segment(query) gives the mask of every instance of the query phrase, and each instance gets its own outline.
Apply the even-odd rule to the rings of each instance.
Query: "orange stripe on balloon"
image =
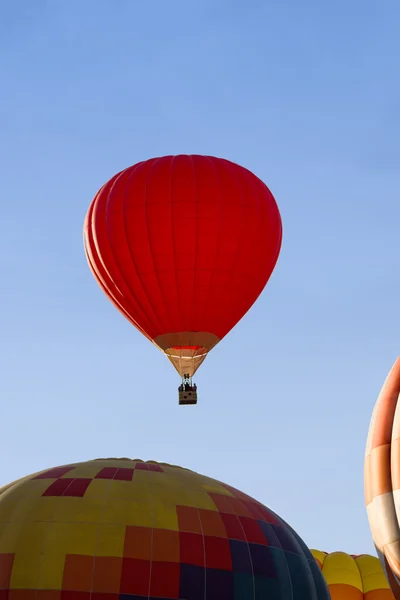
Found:
[[[332,584],[328,586],[331,596],[331,600],[363,600],[363,593],[352,585],[344,584]]]
[[[322,570],[322,563],[319,559],[314,556],[314,558],[318,565],[321,570]]]
[[[388,589],[380,589],[372,590],[368,592],[364,595],[364,599],[367,600],[393,600],[393,594],[391,590],[392,589],[386,588]]]
[[[370,457],[370,474],[372,474],[370,482],[370,492],[372,498],[392,491],[391,471],[390,464],[390,445],[383,445],[372,450]]]
[[[387,575],[387,578],[391,588],[391,590],[393,594],[396,599],[400,598],[400,587],[398,582],[394,576],[386,556],[384,555],[383,554],[383,559],[385,567],[385,571]]]
[[[372,480],[370,466],[370,455],[365,456],[364,469],[364,490],[365,502],[367,506],[371,503],[373,499],[372,488]]]
[[[387,546],[385,546],[384,551],[385,557],[390,568],[396,576],[398,578],[400,578],[400,563],[398,559],[398,556],[394,553],[392,549]],[[394,545],[397,545],[398,547],[399,543],[397,539],[397,544]]]
[[[392,489],[395,490],[400,490],[400,438],[392,441],[391,448],[391,467]]]
[[[397,358],[385,382],[380,394],[378,401],[378,405],[372,441],[372,449],[382,445],[390,443],[391,439],[394,416],[397,402],[400,390],[400,358]]]

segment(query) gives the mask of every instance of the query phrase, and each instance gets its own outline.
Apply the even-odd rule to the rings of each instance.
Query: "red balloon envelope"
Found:
[[[93,274],[105,293],[126,318],[150,340],[164,352],[180,374],[192,376],[212,348],[228,333],[250,308],[265,287],[275,266],[281,246],[282,228],[278,207],[270,191],[264,183],[248,170],[225,159],[195,155],[181,155],[156,158],[141,162],[118,173],[100,189],[91,204],[85,220],[84,233],[86,255]]]

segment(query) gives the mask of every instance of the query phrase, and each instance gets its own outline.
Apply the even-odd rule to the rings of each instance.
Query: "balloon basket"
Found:
[[[197,404],[197,391],[193,390],[181,391],[180,389],[178,393],[179,395],[179,405],[193,405]]]

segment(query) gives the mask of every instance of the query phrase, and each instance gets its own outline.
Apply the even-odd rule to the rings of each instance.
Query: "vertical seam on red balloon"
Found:
[[[105,186],[103,186],[94,199],[89,209],[87,216],[88,221],[87,232],[88,251],[86,255],[89,265],[92,269],[98,284],[103,291],[111,300],[119,311],[123,314],[126,319],[149,339],[147,332],[134,320],[118,297],[118,294],[123,297],[123,293],[113,281],[108,269],[104,264],[103,260],[100,256],[93,238],[93,214],[95,205],[99,197]],[[108,237],[105,219],[104,220],[107,239],[110,253],[113,258],[116,267],[119,272],[121,278],[130,293],[130,289],[122,273],[119,268],[110,243]],[[144,319],[148,317],[138,301],[137,303]],[[118,175],[122,175],[125,172],[122,172]],[[117,180],[118,176],[116,176],[115,181]],[[96,264],[97,260],[100,264]],[[103,269],[104,275],[102,273]]]
[[[279,208],[274,197],[272,193],[266,185],[260,180],[263,195],[268,194],[273,203],[268,203],[268,208],[272,208],[273,204],[274,209],[268,211],[268,217],[275,222],[279,231],[279,236],[276,242],[276,247],[275,252],[273,256],[273,267],[270,274],[268,281],[273,273],[280,253],[282,242],[282,221],[280,213]]]
[[[142,313],[145,320],[149,321],[149,317],[145,308],[143,305],[134,293],[119,264],[111,243],[107,218],[107,213],[110,200],[110,196],[114,186],[122,175],[127,172],[128,172],[127,180],[130,180],[137,168],[137,164],[132,168],[124,171],[116,178],[107,194],[102,217],[104,221],[104,227],[110,252],[121,279],[124,283],[129,295],[128,302],[128,308],[132,309],[132,303],[137,305]],[[133,269],[141,283],[140,279],[138,275],[135,263],[132,258],[127,238],[126,229],[124,221],[124,215],[122,214],[122,228],[124,232],[126,241],[126,245],[131,258]],[[136,322],[126,308],[122,305],[125,313],[128,313],[128,320],[135,326]],[[122,183],[124,187],[122,194],[122,212],[123,214],[123,200],[125,193],[127,183],[123,179]],[[141,331],[142,329],[139,325],[138,329]],[[112,283],[112,277],[110,277],[111,281]],[[124,296],[121,291],[122,296]]]
[[[262,230],[263,224],[262,215],[261,196],[260,198],[259,180],[258,178],[254,179],[250,172],[244,169],[240,170],[240,179],[254,182],[254,187],[256,191],[257,195],[258,225],[258,234],[259,235],[255,236],[256,242],[254,250],[258,256],[260,249],[260,240],[262,236]],[[245,274],[249,277],[251,276],[250,273]]]
[[[259,187],[259,179],[247,170],[242,167],[239,172],[238,177],[243,187],[250,181],[254,186],[255,191],[256,189],[257,200],[258,220],[257,218],[258,226],[258,235],[254,235],[254,239],[255,243],[253,247],[252,258],[254,263],[254,253],[258,257],[260,253],[260,239],[262,236],[263,223],[261,201]],[[242,301],[240,313],[242,314],[241,320],[255,303],[267,282],[265,282],[261,291],[256,295],[257,290],[254,286],[253,302],[248,306],[243,306],[243,299]],[[247,278],[249,280],[253,278],[249,272],[243,273]]]
[[[195,161],[193,155],[190,155],[190,159],[192,164],[193,172],[194,185],[195,203],[195,240],[194,263],[193,284],[192,301],[191,306],[190,321],[189,319],[190,324],[189,331],[191,332],[197,330],[193,326],[195,319],[195,313],[194,309],[196,297],[196,283],[197,277],[196,277],[198,257],[198,207],[198,192],[196,184],[197,182],[196,174]],[[192,342],[192,338],[190,335],[189,341],[189,345],[193,345]]]
[[[155,261],[153,247],[151,241],[148,216],[148,198],[147,194],[148,186],[148,180],[150,176],[151,171],[155,166],[162,158],[156,158],[150,167],[146,177],[145,188],[145,217],[147,230],[148,240],[150,255],[152,260],[154,272],[157,283],[158,288],[161,301],[164,307],[164,312],[166,317],[169,322],[169,329],[171,325],[171,317],[167,309],[165,299],[163,294],[159,276]],[[165,333],[164,330],[160,332]]]
[[[227,160],[223,160],[223,162],[228,168],[239,184],[241,192],[242,204],[242,223],[240,239],[238,236],[238,241],[236,249],[232,263],[232,270],[238,271],[235,267],[237,265],[238,257],[240,250],[244,237],[245,228],[244,224],[245,204],[245,196],[243,183],[232,163]],[[239,322],[235,317],[235,325]],[[228,333],[232,328],[231,328],[225,333]],[[227,328],[225,325],[225,331]]]
[[[258,200],[257,204],[258,212],[258,235],[254,236],[255,242],[252,257],[254,261],[254,251],[256,254],[256,259],[261,251],[262,233],[264,220],[262,210],[262,203],[261,186],[265,185],[258,177],[254,177],[252,173],[245,168],[241,168],[239,178],[244,186],[243,182],[251,181],[254,185],[254,189]],[[270,272],[260,291],[255,286],[254,291],[254,298],[252,303],[248,306],[241,305],[241,310],[242,316],[240,320],[245,317],[245,316],[253,306],[264,290],[268,282],[270,275],[272,274],[273,268],[267,270],[272,272]],[[249,273],[244,273],[248,279],[253,279],[253,276]]]
[[[204,156],[211,164],[217,176],[218,185],[219,191],[219,204],[220,208],[219,221],[219,228],[216,249],[214,259],[214,263],[207,291],[204,295],[203,309],[200,314],[199,322],[202,322],[207,308],[208,308],[210,300],[210,295],[212,292],[217,260],[220,252],[220,245],[222,226],[223,221],[222,216],[222,207],[223,203],[221,182],[218,170],[214,161],[212,157],[208,156]],[[213,330],[207,333],[215,333]]]
[[[149,323],[154,319],[158,324],[160,329],[160,323],[158,320],[157,313],[142,279],[134,257],[129,241],[129,237],[126,230],[125,221],[127,198],[126,188],[130,180],[134,175],[140,166],[144,166],[145,163],[140,163],[136,165],[125,184],[122,201],[123,223],[123,228],[125,235],[126,245],[133,267],[142,290],[148,304],[147,309],[150,308],[150,312],[154,314],[151,318],[141,302],[137,302],[142,308],[142,310]],[[148,172],[145,175],[145,188],[146,190]],[[149,170],[151,169],[154,163],[153,161],[150,166]],[[136,297],[132,292],[131,294],[135,299]]]
[[[175,281],[177,300],[178,321],[177,326],[179,324],[180,308],[180,295],[178,285],[178,279],[176,263],[176,256],[175,235],[173,215],[172,189],[173,171],[173,167],[175,156],[172,156],[170,165],[169,174],[169,202],[170,222],[171,234],[172,246],[173,266],[173,270]]]
[[[136,171],[137,167],[135,166],[134,170],[129,175],[127,182],[125,182],[122,198],[122,221],[123,229],[125,236],[125,240],[132,266],[137,276],[139,283],[146,298],[148,303],[148,307],[153,314],[154,319],[158,324],[159,329],[161,329],[160,323],[158,320],[156,312],[147,292],[146,288],[143,283],[143,281],[137,268],[135,260],[129,243],[129,239],[127,233],[124,219],[126,212],[126,205],[127,195],[126,191],[129,181]],[[148,312],[146,311],[141,302],[137,303],[142,306],[143,312],[149,323],[152,320],[149,316]],[[135,297],[128,283],[127,288],[129,289],[132,296]],[[144,166],[142,162],[139,166]],[[147,182],[147,174],[146,176],[146,184]],[[123,277],[124,281],[126,279]]]
[[[88,224],[87,231],[87,257],[89,261],[89,265],[93,266],[94,272],[107,294],[112,296],[118,304],[122,306],[118,300],[114,290],[111,294],[110,286],[114,287],[116,292],[123,296],[121,291],[114,281],[102,255],[101,249],[96,240],[98,238],[97,223],[100,219],[105,222],[105,218],[101,219],[101,216],[104,216],[104,209],[101,214],[99,207],[99,201],[103,196],[108,199],[109,190],[106,188],[110,181],[102,187],[96,195],[89,208],[87,215],[87,220]],[[120,173],[112,181],[110,188],[111,190]],[[108,243],[110,254],[114,257],[110,243]],[[93,260],[90,260],[90,254]]]

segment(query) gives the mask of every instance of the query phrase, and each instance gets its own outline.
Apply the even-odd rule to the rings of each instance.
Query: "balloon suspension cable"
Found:
[[[188,374],[183,374],[182,380],[182,384],[184,387],[189,386],[187,387],[192,387],[193,385],[192,378],[193,377]]]

